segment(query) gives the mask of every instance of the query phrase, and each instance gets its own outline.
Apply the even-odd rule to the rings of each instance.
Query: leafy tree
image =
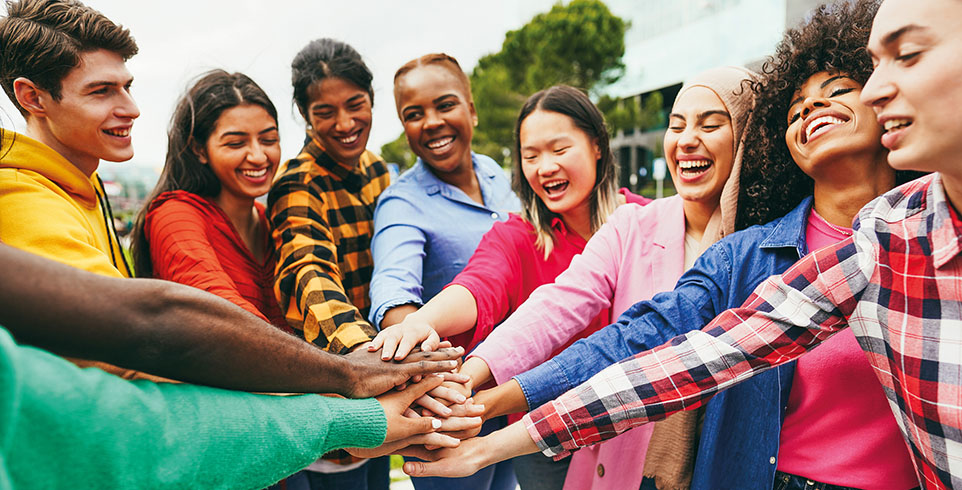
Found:
[[[410,148],[403,131],[395,140],[383,145],[380,150],[380,154],[386,162],[398,164],[401,171],[411,167],[416,161],[416,156]]]

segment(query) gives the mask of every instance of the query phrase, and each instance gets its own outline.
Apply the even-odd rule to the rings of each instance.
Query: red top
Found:
[[[559,217],[552,221],[554,244],[551,254],[545,260],[543,251],[536,248],[535,243],[536,234],[532,225],[513,213],[507,221],[495,223],[491,230],[484,235],[478,247],[466,266],[449,285],[458,284],[468,289],[477,301],[477,324],[473,329],[449,338],[455,346],[462,345],[468,352],[479,343],[499,324],[518,308],[537,287],[554,281],[557,276],[568,267],[572,258],[583,251],[586,241],[574,232],[569,232]],[[610,323],[610,313],[606,308],[579,335],[551,354],[556,355],[569,345]],[[628,203],[647,204],[651,200],[621,189]]]
[[[145,220],[145,234],[149,243],[154,277],[172,281],[202,289],[228,300],[287,332],[292,332],[277,303],[273,293],[275,255],[271,246],[270,232],[263,205],[255,203],[264,233],[263,239],[268,248],[268,254],[261,263],[255,259],[225,213],[212,200],[184,191],[164,192],[150,203]]]
[[[777,469],[814,480],[837,485],[868,489],[901,489],[917,487],[918,479],[905,443],[878,379],[851,329],[845,329],[825,341],[816,349],[797,360],[787,409],[780,436]],[[808,250],[815,250],[842,241],[851,235],[851,230],[829,224],[813,210],[809,216],[806,231]]]

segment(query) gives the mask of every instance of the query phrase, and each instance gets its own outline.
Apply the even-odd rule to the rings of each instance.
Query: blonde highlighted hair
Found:
[[[588,199],[592,234],[599,229],[618,205],[616,180],[618,166],[610,148],[609,135],[602,113],[581,90],[565,85],[557,85],[541,91],[529,97],[520,111],[514,130],[514,164],[512,185],[522,204],[521,217],[533,225],[536,235],[536,247],[543,252],[546,259],[554,248],[552,221],[560,216],[550,210],[534,192],[524,175],[522,169],[520,130],[522,123],[529,115],[537,110],[554,112],[569,117],[576,126],[597,143],[601,157],[595,162],[596,182]]]

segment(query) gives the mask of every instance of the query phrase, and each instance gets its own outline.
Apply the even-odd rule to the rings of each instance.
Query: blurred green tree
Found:
[[[407,141],[403,131],[396,139],[386,144],[382,145],[380,153],[385,162],[398,164],[401,171],[411,167],[415,162],[417,157],[410,148]]]

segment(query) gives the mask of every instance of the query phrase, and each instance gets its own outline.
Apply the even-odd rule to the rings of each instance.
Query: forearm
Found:
[[[384,410],[373,400],[342,400],[311,395],[292,397],[271,397],[179,384],[130,383],[96,370],[80,370],[61,359],[37,350],[18,348],[15,366],[23,372],[18,379],[31,379],[18,390],[20,412],[7,434],[16,450],[6,455],[13,479],[39,487],[126,488],[132,486],[158,488],[180,488],[196,486],[261,488],[303,467],[328,450],[346,446],[374,447],[385,438]],[[70,465],[56,472],[44,472],[37,481],[36,467],[50,461],[71,461]]]
[[[63,355],[101,361],[173,379],[247,391],[330,392],[345,393],[350,373],[348,362],[280,331],[227,301],[194,288],[157,280],[117,279],[99,276],[59,264],[0,245],[0,294],[4,304],[0,311],[0,320],[20,342],[41,347]],[[258,369],[250,369],[255,359]]]
[[[413,304],[405,304],[390,309],[385,313],[380,325],[381,330],[401,322],[409,315],[417,311],[418,307]]]
[[[477,303],[469,290],[459,285],[452,285],[443,290],[415,312],[408,315],[409,319],[425,323],[429,325],[442,337],[450,336],[465,332],[474,327],[477,321]]]

